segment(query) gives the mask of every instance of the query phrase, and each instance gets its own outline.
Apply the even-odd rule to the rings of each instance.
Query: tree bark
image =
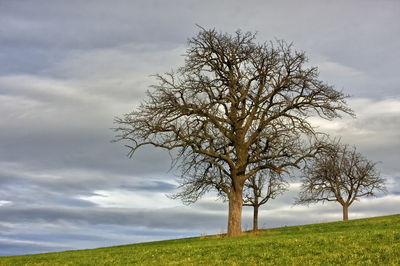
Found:
[[[346,204],[344,205],[343,206],[343,221],[347,221],[348,219],[348,205]]]
[[[259,231],[258,230],[258,212],[259,206],[255,205],[252,207],[254,207],[253,218],[253,232]]]
[[[227,234],[229,237],[241,235],[242,231],[241,224],[243,199],[242,198],[243,186],[236,186],[236,190],[234,185],[231,189],[230,193],[228,194],[229,204],[228,226],[228,230]]]

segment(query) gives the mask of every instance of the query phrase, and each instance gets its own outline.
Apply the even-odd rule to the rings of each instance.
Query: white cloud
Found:
[[[355,112],[357,117],[353,118],[346,116],[341,119],[337,119],[329,121],[318,118],[311,118],[313,124],[318,126],[319,131],[328,133],[333,137],[340,137],[342,141],[351,145],[356,145],[361,151],[365,152],[374,157],[374,160],[381,161],[386,161],[387,166],[399,170],[396,160],[399,159],[400,141],[400,98],[395,98],[378,100],[362,98],[350,98],[349,105]]]
[[[47,102],[52,102],[55,100],[64,99],[71,99],[75,101],[80,99],[83,91],[68,85],[65,81],[44,77],[22,74],[14,75],[0,76],[0,87],[3,93],[10,95],[23,95],[26,97],[30,97]]]
[[[0,207],[3,206],[8,205],[13,203],[10,201],[4,200],[0,200]]]
[[[181,206],[180,202],[173,200],[169,199],[166,195],[167,194],[154,191],[131,191],[125,190],[118,189],[114,190],[97,190],[93,191],[93,195],[89,196],[83,196],[79,197],[80,199],[92,202],[100,207],[105,208],[133,208],[154,209],[167,208]]]
[[[361,71],[355,69],[348,66],[346,66],[337,62],[328,61],[324,61],[316,64],[321,72],[325,75],[331,77],[332,79],[351,78],[361,78],[363,74]]]

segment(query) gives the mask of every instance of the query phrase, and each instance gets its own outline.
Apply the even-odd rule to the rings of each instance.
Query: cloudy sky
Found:
[[[167,152],[145,147],[131,159],[126,158],[126,151],[120,143],[113,143],[113,119],[134,109],[144,97],[144,93],[154,81],[150,74],[162,73],[182,65],[187,39],[198,32],[196,24],[230,33],[238,29],[258,32],[258,41],[281,39],[294,42],[295,48],[307,52],[311,64],[319,67],[321,79],[352,96],[348,104],[355,110],[357,117],[327,122],[316,119],[315,125],[348,143],[356,145],[370,160],[383,162],[378,165],[382,176],[387,179],[388,194],[355,202],[349,211],[349,219],[400,213],[400,17],[400,0],[321,1],[227,1],[177,1],[58,1],[50,0],[22,1],[0,0],[0,255],[10,255],[87,248],[225,232],[227,219],[227,204],[217,201],[212,193],[194,205],[185,206],[177,200],[170,200],[165,196],[176,191],[176,183]],[[293,179],[290,191],[261,209],[259,226],[268,227],[341,220],[341,210],[338,204],[318,204],[310,206],[291,206],[300,185]],[[243,227],[250,230],[252,210],[244,208]]]

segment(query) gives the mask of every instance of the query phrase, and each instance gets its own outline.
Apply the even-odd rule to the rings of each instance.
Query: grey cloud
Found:
[[[177,186],[170,183],[169,183],[158,181],[150,181],[150,182],[135,184],[137,185],[121,185],[120,188],[123,189],[134,191],[141,190],[139,191],[149,192],[153,192],[157,191],[164,192],[170,192],[175,190]]]
[[[84,208],[62,207],[31,207],[27,208],[19,207],[8,207],[4,206],[0,208],[0,212],[3,222],[35,222],[56,223],[62,221],[66,221],[70,223],[99,225],[104,224],[119,225],[157,229],[171,229],[178,228],[188,230],[212,230],[216,228],[225,227],[226,214],[216,213],[194,212],[190,209],[184,208],[175,208],[151,210],[137,209],[99,208]]]
[[[85,225],[69,227],[64,225],[62,229],[49,225],[49,228],[43,229],[43,223],[16,223],[15,230],[8,234],[0,234],[0,244],[3,248],[0,251],[0,256],[32,253],[45,252],[50,252],[66,250],[94,248],[113,245],[129,244],[146,241],[165,239],[179,238],[192,236],[201,234],[177,229],[171,230],[162,230],[154,229],[147,230],[142,227],[123,226],[115,225]]]
[[[105,0],[97,3],[76,1],[66,3],[62,1],[39,1],[34,4],[43,7],[34,9],[29,3],[15,2],[3,3],[2,14],[4,24],[9,26],[5,36],[8,43],[23,42],[39,46],[48,45],[52,46],[59,45],[68,46],[72,48],[93,48],[113,45],[117,42],[133,40],[142,41],[153,41],[161,36],[169,40],[175,34],[163,34],[163,29],[172,22],[162,24],[161,22],[171,18],[169,13],[160,12],[165,3],[154,1],[139,2],[125,1],[117,1],[111,9]]]
[[[374,67],[389,76],[393,76],[392,54],[386,52],[397,53],[398,40],[394,37],[400,28],[395,27],[399,5],[395,2],[355,1],[350,3],[346,1],[338,1],[333,4],[327,1],[306,1],[301,3],[273,1],[251,1],[247,4],[235,1],[204,1],[200,3],[181,1],[169,1],[168,4],[158,1],[135,2],[129,1],[116,1],[110,9],[107,1],[93,3],[87,2],[40,1],[35,3],[43,8],[32,8],[28,2],[14,2],[2,3],[2,24],[6,30],[2,31],[3,46],[27,51],[30,47],[35,46],[36,51],[42,49],[42,56],[37,56],[43,60],[32,60],[33,64],[43,61],[44,56],[59,48],[52,53],[70,55],[62,50],[88,50],[114,47],[128,43],[141,43],[148,44],[161,43],[165,45],[170,43],[181,44],[196,30],[194,24],[198,23],[207,27],[214,27],[226,31],[230,31],[241,28],[260,31],[260,39],[285,38],[298,44],[300,49],[307,49],[317,54],[328,54],[329,59],[356,68]],[[19,57],[15,51],[15,56],[6,61],[9,65],[19,61],[16,67],[23,65],[19,59],[30,56]],[[355,8],[360,16],[353,16]],[[54,59],[60,59],[57,55]]]
[[[35,242],[21,241],[14,241],[11,239],[0,239],[0,256],[11,256],[19,254],[40,253],[49,252],[53,252],[62,251],[68,249],[72,249],[71,247],[67,246],[58,246],[58,247],[53,245],[43,244]]]
[[[151,171],[165,172],[169,169],[170,159],[166,153],[162,152],[155,153],[151,148],[143,149],[133,161],[126,158],[127,151],[121,143],[110,143],[115,137],[115,133],[111,130],[113,126],[113,115],[118,115],[107,109],[107,104],[100,103],[88,105],[60,103],[56,101],[49,105],[25,99],[18,101],[13,98],[0,99],[1,104],[0,111],[5,114],[0,121],[0,138],[5,141],[0,141],[0,160],[8,162],[17,162],[39,168],[93,168],[106,171],[111,169],[115,171],[135,174]],[[152,160],[157,160],[157,164],[151,163]],[[125,112],[129,112],[128,107]]]
[[[48,170],[47,173],[40,172],[4,171],[0,171],[0,199],[11,202],[12,206],[49,205],[71,206],[78,207],[86,207],[95,206],[96,204],[80,197],[84,197],[97,196],[96,191],[121,189],[127,191],[140,192],[142,196],[151,193],[171,193],[175,191],[176,186],[168,182],[150,178],[141,178],[129,176],[117,175],[111,177],[98,172],[91,172],[82,170],[77,172],[69,171],[60,171],[56,172]]]
[[[224,213],[228,211],[228,204],[227,202],[223,202],[221,199],[217,198],[213,195],[212,194],[207,196],[207,195],[195,204],[195,208],[201,209],[210,212],[219,212]]]
[[[174,23],[175,19],[182,20],[183,16],[172,16],[167,12],[162,11],[165,7],[165,3],[154,1],[139,2],[125,1],[118,1],[110,8],[106,0],[98,3],[75,1],[66,3],[62,1],[39,1],[34,4],[26,1],[1,3],[0,16],[3,29],[0,33],[2,51],[1,58],[4,63],[0,65],[0,73],[7,74],[18,72],[36,74],[49,68],[55,62],[71,56],[70,51],[100,49],[113,47],[128,43],[145,44],[162,43],[166,46],[176,42],[183,43],[188,35],[182,32],[182,24],[179,20]],[[193,28],[193,24],[186,26]],[[188,14],[183,10],[182,14]]]

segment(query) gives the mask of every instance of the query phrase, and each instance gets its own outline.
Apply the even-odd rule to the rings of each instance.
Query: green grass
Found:
[[[211,236],[163,241],[153,242],[86,250],[6,257],[0,257],[0,265],[130,265],[134,264],[147,265],[331,265],[335,264],[346,265],[400,265],[400,215],[387,216],[338,222],[286,227],[260,231],[258,235],[247,234],[243,236],[234,238],[227,238],[219,236]]]

